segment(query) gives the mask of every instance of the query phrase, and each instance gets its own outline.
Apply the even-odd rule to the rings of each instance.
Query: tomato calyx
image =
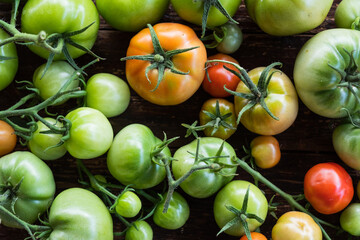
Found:
[[[4,185],[0,185],[0,205],[2,205],[9,204],[13,213],[15,213],[15,204],[18,198],[17,199],[19,189],[23,180],[23,178],[15,185],[11,184],[10,181],[6,182]]]
[[[217,234],[217,236],[223,232],[230,228],[239,222],[241,223],[244,228],[245,233],[249,240],[252,240],[251,235],[247,221],[247,219],[254,219],[260,223],[263,224],[264,220],[255,214],[247,213],[247,210],[249,195],[250,186],[249,186],[244,197],[243,203],[241,209],[238,209],[232,206],[226,206],[226,208],[230,211],[235,214],[235,217],[226,224],[223,227]]]
[[[356,30],[360,30],[360,17],[357,17],[351,25],[351,29]]]
[[[165,132],[163,141],[156,145],[154,147],[151,153],[151,158],[154,163],[160,165],[160,166],[164,166],[164,159],[167,158],[168,158],[165,154],[161,153],[168,145],[178,139],[180,137],[174,137],[170,139],[167,139],[167,136]]]
[[[164,77],[165,70],[168,69],[173,73],[183,75],[188,75],[190,71],[185,72],[178,70],[174,67],[174,63],[172,61],[172,57],[178,54],[180,54],[200,47],[198,46],[182,49],[178,49],[167,51],[165,51],[162,47],[154,29],[151,24],[147,24],[148,28],[149,28],[153,46],[154,48],[154,53],[146,55],[136,55],[132,56],[124,57],[120,59],[121,61],[130,60],[138,60],[149,61],[151,64],[146,68],[145,73],[147,79],[151,84],[151,81],[148,76],[149,71],[156,69],[158,70],[158,76],[157,83],[154,89],[150,90],[153,92],[158,88]]]

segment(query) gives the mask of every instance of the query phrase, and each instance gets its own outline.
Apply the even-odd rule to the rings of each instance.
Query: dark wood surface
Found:
[[[291,194],[299,194],[303,192],[303,179],[307,170],[315,164],[322,162],[334,161],[345,167],[352,177],[355,186],[360,179],[359,172],[351,169],[341,162],[335,153],[331,141],[331,133],[338,122],[315,115],[300,102],[299,114],[295,122],[288,130],[276,136],[281,145],[282,158],[279,164],[272,169],[259,171],[279,187]],[[243,31],[244,37],[243,43],[239,50],[232,55],[246,69],[267,65],[275,61],[283,62],[283,71],[292,79],[294,62],[297,54],[303,44],[316,33],[326,29],[334,28],[334,12],[340,0],[336,0],[327,18],[318,28],[300,35],[285,37],[275,37],[263,33],[249,17],[243,3],[239,9],[235,17]],[[158,106],[145,101],[132,91],[130,106],[121,116],[110,119],[115,134],[123,127],[131,123],[142,123],[151,128],[158,137],[162,137],[162,131],[166,132],[169,137],[181,136],[181,138],[170,145],[173,152],[179,147],[191,140],[184,138],[185,130],[180,123],[191,123],[198,119],[198,113],[203,102],[211,97],[200,88],[197,93],[186,102],[176,106]],[[154,239],[160,240],[195,239],[238,239],[222,234],[217,237],[218,228],[213,218],[212,205],[214,197],[200,200],[191,198],[183,194],[188,201],[191,211],[189,220],[181,229],[172,231],[159,228],[149,219],[154,231]],[[134,33],[127,33],[114,30],[102,20],[98,38],[94,47],[94,52],[106,59],[88,69],[89,75],[101,72],[114,73],[125,80],[124,63],[119,60],[125,56],[126,50],[130,40]],[[78,186],[78,176],[74,159],[68,153],[64,158],[56,161],[47,162],[53,171],[56,181],[58,192],[70,187]],[[45,61],[34,55],[25,47],[18,48],[20,65],[16,80],[31,80],[34,69]],[[16,89],[16,83],[12,83],[7,89],[0,92],[0,111],[12,105],[26,93]],[[243,154],[241,150],[243,145],[251,141],[255,135],[240,125],[237,131],[228,141],[235,147],[239,155]],[[97,159],[85,161],[86,166],[94,173],[109,175],[106,165],[106,155]],[[23,239],[28,236],[25,231],[7,228],[0,224],[0,239],[7,240],[14,240]],[[192,26],[200,36],[200,27],[182,21],[170,7],[163,18],[162,22],[179,22]],[[276,221],[273,217],[268,216],[261,230],[270,240],[271,230]],[[315,215],[326,221],[339,225],[339,214],[327,216],[316,213],[312,210]],[[0,18],[9,18],[10,7],[4,4],[0,4]],[[283,204],[276,211],[278,216],[291,209],[279,196],[277,200]],[[236,178],[252,181],[251,177],[240,169]],[[260,188],[264,191],[269,200],[274,193],[260,183]],[[344,236],[336,236],[333,230],[326,228],[332,239],[344,239]],[[90,56],[83,56],[77,60],[80,65],[89,61]],[[116,229],[120,230],[122,226],[115,220]],[[208,55],[215,54],[215,50],[209,50]],[[16,150],[26,149],[18,144]],[[353,201],[358,201],[356,196]]]

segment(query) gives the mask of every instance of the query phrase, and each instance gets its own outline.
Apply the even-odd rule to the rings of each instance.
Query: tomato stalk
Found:
[[[250,167],[244,160],[240,159],[233,160],[237,163],[239,167],[240,167],[248,173],[255,179],[256,179],[264,184],[269,188],[280,195],[283,198],[293,207],[301,211],[310,215],[319,226],[321,230],[323,233],[325,239],[330,240],[331,240],[330,236],[328,235],[324,229],[321,224],[339,230],[339,227],[326,222],[318,218],[312,214],[304,207],[295,200],[293,196],[283,191],[263,176],[257,171]]]
[[[121,58],[121,61],[130,60],[134,59],[136,60],[149,61],[151,64],[146,68],[145,75],[150,84],[151,82],[148,76],[149,71],[156,69],[158,70],[158,76],[157,83],[155,87],[152,91],[156,90],[162,81],[165,73],[165,70],[168,69],[173,73],[182,75],[186,75],[190,72],[183,72],[175,69],[174,64],[172,61],[172,57],[179,54],[198,48],[198,46],[184,49],[180,49],[165,51],[162,47],[154,29],[149,23],[147,25],[150,31],[152,42],[154,49],[154,53],[147,55],[137,55]]]
[[[360,30],[360,17],[357,17],[351,25],[351,29],[358,30]]]

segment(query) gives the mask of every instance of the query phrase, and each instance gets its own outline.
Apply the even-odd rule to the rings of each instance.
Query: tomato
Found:
[[[23,8],[21,16],[21,24],[22,32],[33,34],[37,34],[41,31],[45,31],[49,35],[56,33],[63,34],[81,30],[92,24],[87,30],[77,35],[71,37],[71,40],[77,44],[89,49],[91,49],[96,40],[99,27],[99,15],[93,1],[89,0],[28,0]],[[72,58],[77,58],[86,52],[67,43],[65,44]],[[29,45],[30,50],[42,57],[46,59],[50,55],[47,50],[34,45]],[[56,54],[54,60],[65,59],[64,54]]]
[[[331,29],[320,32],[305,43],[296,58],[294,69],[294,80],[297,91],[302,101],[310,110],[319,115],[330,118],[337,118],[347,116],[347,112],[342,109],[345,108],[352,114],[360,109],[360,105],[358,99],[360,95],[358,88],[358,81],[356,76],[359,70],[358,66],[360,62],[360,32],[347,29]]]
[[[360,8],[360,2],[356,0],[342,0],[337,7],[335,13],[335,23],[337,27],[342,28],[346,28],[359,30],[359,26]]]
[[[159,50],[155,55],[153,60],[149,61],[132,60],[130,59],[126,61],[126,77],[130,86],[143,98],[146,100],[159,105],[175,105],[184,102],[194,94],[200,86],[203,80],[205,71],[204,70],[205,62],[207,57],[206,50],[204,45],[193,30],[187,26],[176,23],[161,23],[155,25],[153,28],[165,53],[164,54]],[[155,54],[150,31],[147,27],[141,31],[131,39],[127,52],[127,57],[138,55],[142,56],[150,54]],[[189,51],[174,55],[170,57],[166,55],[176,50],[191,48],[198,47]],[[163,79],[158,79],[159,75],[159,71],[149,66],[155,66],[159,69],[165,68]],[[170,71],[170,66],[174,67],[174,71],[180,71],[188,74],[184,75]]]
[[[38,216],[45,212],[50,205],[55,193],[55,183],[52,171],[43,161],[30,152],[22,151],[16,151],[0,158],[0,195],[5,196],[5,194],[9,194],[7,198],[3,199],[0,204],[12,212],[12,203],[14,203],[14,214],[23,220],[29,223],[33,223],[38,220]],[[12,219],[8,219],[6,215],[0,211],[1,224],[11,227],[21,227]]]
[[[140,212],[142,205],[140,198],[133,192],[131,191],[127,191],[123,193],[122,194],[117,201],[117,204],[115,208],[117,213],[122,216],[127,218],[131,218],[134,217]]]
[[[316,211],[323,214],[331,214],[336,213],[344,209],[351,201],[353,197],[354,193],[354,189],[351,177],[340,165],[336,163],[329,162],[327,163],[321,163],[316,165],[309,169],[305,176],[304,181],[304,191],[305,197]]]
[[[54,200],[50,208],[49,215],[49,224],[52,229],[51,233],[49,235],[48,239],[77,239],[96,240],[100,239],[105,240],[113,240],[113,224],[111,216],[107,208],[100,198],[93,193],[87,190],[79,188],[70,188],[61,192]]]
[[[251,239],[254,240],[267,240],[267,239],[263,234],[256,232],[251,232]],[[240,240],[248,240],[247,236],[245,235],[241,237]]]
[[[205,136],[211,137],[217,137],[225,140],[235,133],[237,127],[235,110],[234,109],[234,104],[224,99],[218,99],[212,98],[205,101],[201,108],[199,115],[200,125],[205,126],[209,126],[204,129]]]
[[[231,22],[228,22],[221,26],[220,26],[222,33],[221,40],[216,47],[217,51],[218,51],[225,54],[231,54],[237,51],[242,43],[243,41],[243,36],[241,28],[238,25]]]
[[[322,240],[322,233],[320,227],[316,223],[311,216],[303,212],[294,211],[290,211],[285,213],[280,217],[275,225],[272,230],[272,240],[288,240],[290,239],[295,240]]]
[[[350,123],[341,124],[334,129],[332,136],[332,140],[334,148],[337,154],[342,161],[347,165],[352,168],[356,170],[360,170],[360,130],[359,126],[354,125]]]
[[[18,60],[16,47],[14,43],[9,43],[0,47],[0,91],[6,88],[13,80],[18,69]],[[0,28],[0,42],[1,42],[6,39],[10,37],[9,36],[5,31]],[[2,57],[10,58],[12,59],[9,59],[3,60]]]
[[[65,117],[67,119],[71,122],[70,134],[70,138],[65,141],[65,147],[67,150],[73,157],[81,159],[89,159],[98,157],[104,154],[110,147],[112,143],[113,137],[113,130],[111,125],[108,119],[98,110],[87,107],[80,107],[68,113]]]
[[[154,213],[153,218],[154,223],[159,226],[163,228],[173,230],[181,228],[185,224],[189,217],[190,213],[189,206],[185,198],[181,196],[178,192],[174,192],[170,201],[169,207],[166,213],[163,213],[164,203],[166,197],[166,193],[163,197],[163,201],[159,204],[157,206]]]
[[[251,154],[257,166],[263,169],[271,168],[278,164],[279,160],[280,162],[281,155],[279,143],[275,137],[271,136],[257,136],[252,140],[250,144]]]
[[[255,105],[243,113],[240,119],[241,123],[250,131],[262,135],[275,135],[284,131],[290,127],[296,119],[298,111],[298,100],[296,91],[291,81],[286,74],[279,70],[271,69],[267,75],[264,75],[266,67],[258,67],[248,72],[248,76],[252,80],[254,84],[258,84],[263,77],[267,78],[271,76],[271,78],[266,90],[262,94],[264,98],[264,102],[270,111],[278,120],[274,119],[264,108],[261,104],[261,100],[257,100]],[[253,101],[239,96],[234,97],[235,110],[238,115],[247,104]],[[251,93],[250,89],[241,81],[236,88],[236,92],[241,93]]]
[[[189,195],[196,198],[207,198],[215,193],[223,186],[232,180],[236,171],[236,167],[229,167],[221,170],[220,172],[216,170],[205,169],[193,172],[187,179],[180,184],[180,187]],[[225,156],[221,158],[211,158],[206,161],[208,164],[217,163],[233,164],[232,159],[236,154],[232,146],[220,138],[208,137],[200,138],[199,149],[199,155],[206,157]],[[188,172],[194,164],[196,150],[198,144],[196,139],[190,143],[176,150],[173,157],[177,161],[172,161],[172,171],[175,179],[178,179]],[[224,142],[223,150],[218,154],[219,149]],[[200,165],[204,165],[207,163],[201,161]]]
[[[289,1],[287,0],[273,1],[251,0],[245,0],[245,5],[250,16],[258,25],[263,31],[269,34],[277,36],[285,36],[297,34],[309,31],[319,26],[325,19],[332,5],[333,0],[322,0],[318,1],[306,0],[293,0]]]
[[[161,152],[156,152],[158,147],[162,144],[162,141],[154,135],[152,131],[147,126],[140,124],[130,124],[119,131],[116,135],[107,155],[107,166],[112,176],[125,185],[132,185],[130,187],[144,189],[153,187],[163,181],[166,175],[165,168],[152,161],[158,157],[162,158],[162,155],[170,157],[171,155],[170,151],[168,147],[163,148]]]
[[[62,135],[60,134],[51,133],[47,134],[42,132],[48,131],[50,129],[39,120],[37,123],[37,130],[33,134],[32,138],[28,142],[28,146],[31,152],[41,159],[44,160],[55,160],[60,158],[64,156],[67,151],[64,145],[55,146],[61,142]],[[52,118],[43,118],[47,122],[58,127],[62,127],[64,125]]]
[[[140,239],[145,240],[152,240],[153,238],[153,231],[150,225],[146,222],[142,220],[137,220],[139,221],[135,221],[133,225],[126,231],[125,240],[136,240]]]
[[[224,66],[232,70],[237,71],[236,67],[230,64],[219,62],[212,62],[207,64],[207,75],[206,73],[202,85],[204,90],[212,96],[215,97],[227,97],[232,95],[224,90],[224,86],[231,90],[235,90],[240,80],[237,76],[232,73],[224,68]],[[229,61],[234,63],[239,64],[237,60],[226,54],[219,53],[209,57],[208,60],[222,60]]]
[[[118,1],[110,0],[96,0],[96,5],[100,14],[105,20],[108,24],[117,29],[122,31],[126,31],[135,32],[140,30],[146,26],[146,24],[153,24],[159,21],[165,13],[168,8],[169,4],[169,0],[134,0],[130,1],[126,0],[116,0]]]
[[[46,64],[39,66],[35,71],[33,75],[33,83],[35,87],[39,90],[39,94],[42,99],[45,100],[51,97],[57,93],[61,88],[72,76],[75,72],[75,69],[68,63],[64,61],[57,61],[51,63],[51,64],[44,74]],[[77,88],[79,85],[79,80],[77,79],[72,81],[69,85],[65,90],[71,90]],[[58,101],[57,106],[63,103],[66,101]]]
[[[352,203],[341,213],[340,218],[340,224],[343,230],[344,230],[354,236],[360,236],[360,231],[359,227],[360,223],[360,203]]]
[[[13,151],[16,145],[17,139],[17,135],[16,137],[15,130],[9,124],[4,121],[0,120],[0,156],[6,155],[7,154]]]
[[[128,86],[125,81],[118,77],[112,74],[106,73],[99,73],[92,76],[87,82],[86,91],[87,93],[86,98],[86,102],[87,106],[93,108],[97,109],[103,113],[107,117],[114,117],[119,115],[123,113],[127,108],[130,102],[130,90]]]
[[[220,228],[224,227],[229,221],[233,220],[237,216],[227,208],[231,206],[239,210],[242,209],[243,204],[247,189],[249,189],[248,202],[247,208],[245,213],[251,214],[255,214],[263,220],[266,218],[268,210],[268,203],[266,198],[259,188],[253,184],[247,181],[240,180],[236,180],[230,182],[221,189],[216,196],[214,202],[214,214],[215,220],[217,224]],[[234,225],[224,232],[228,234],[234,236],[240,236],[245,235],[244,228],[239,219]],[[247,218],[246,221],[248,225],[249,230],[253,231],[263,224],[255,219]]]

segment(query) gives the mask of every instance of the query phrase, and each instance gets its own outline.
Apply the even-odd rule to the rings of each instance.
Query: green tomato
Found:
[[[61,88],[72,76],[75,72],[75,69],[68,63],[64,61],[56,61],[51,64],[44,74],[46,64],[39,66],[35,71],[33,75],[33,83],[35,87],[39,90],[39,94],[42,99],[45,100],[51,97],[57,93]],[[79,85],[79,80],[77,79],[72,81],[69,85],[65,90],[71,90],[77,88]],[[58,101],[57,106],[65,102],[65,101]]]
[[[204,8],[204,1],[184,0],[171,0],[171,3],[174,9],[180,17],[186,21],[199,25],[202,25],[202,19]],[[219,26],[225,24],[228,20],[219,10],[214,7],[211,7],[209,13],[207,21],[207,27],[214,27]],[[219,1],[230,16],[234,16],[238,9],[241,3],[241,0],[221,0]]]
[[[130,90],[126,82],[120,78],[112,74],[104,73],[100,73],[94,75],[88,80],[86,88],[87,95],[86,96],[86,102],[87,106],[93,108],[97,109],[103,113],[107,117],[114,117],[119,115],[123,113],[127,108],[130,102]]]
[[[64,156],[67,151],[64,145],[56,146],[58,147],[53,147],[61,142],[62,135],[53,133],[49,134],[41,133],[50,129],[40,121],[37,121],[37,130],[33,134],[32,138],[28,142],[28,146],[31,152],[41,159],[44,160],[55,160],[60,158]],[[44,120],[57,127],[63,127],[62,123],[59,122],[52,118],[44,118]]]
[[[107,156],[107,165],[109,170],[113,177],[114,177],[124,185],[130,185],[134,188],[144,189],[153,187],[163,181],[166,175],[165,168],[153,162],[154,157],[154,148],[163,142],[154,135],[152,131],[147,126],[140,124],[130,124],[122,129],[115,137]],[[160,155],[171,156],[170,149],[167,147],[161,151]]]
[[[41,31],[45,31],[48,36],[55,33],[63,34],[80,30],[92,24],[87,30],[70,38],[77,44],[89,49],[91,49],[96,40],[99,27],[99,15],[93,1],[89,0],[28,0],[23,8],[21,18],[21,24],[22,32],[33,34],[37,34]],[[46,59],[48,58],[49,54],[47,50],[34,45],[29,45],[30,50],[36,54]],[[72,58],[76,58],[84,54],[84,51],[66,43],[69,52]],[[54,60],[65,59],[64,54],[56,54]]]
[[[117,213],[122,216],[127,218],[131,218],[134,217],[140,212],[142,205],[140,198],[133,192],[131,191],[127,191],[121,195],[117,202],[117,204],[115,208]]]
[[[358,74],[360,61],[360,32],[348,29],[331,29],[320,32],[305,43],[296,58],[294,69],[294,78],[295,86],[299,96],[303,102],[310,110],[319,115],[330,118],[345,117],[348,113],[342,109],[345,108],[352,114],[360,109],[360,105],[357,99],[360,97],[360,92],[358,88],[358,81],[355,76]],[[352,55],[356,66],[350,62],[350,55]]]
[[[360,236],[360,227],[359,229],[360,223],[360,203],[352,203],[341,213],[340,218],[340,224],[343,230],[344,230],[354,236]]]
[[[189,195],[196,198],[207,198],[215,193],[223,186],[232,180],[236,171],[236,167],[229,168],[225,168],[220,171],[218,170],[212,170],[206,169],[195,171],[184,181],[179,186]],[[223,149],[219,156],[228,156],[217,159],[213,158],[207,160],[208,164],[216,163],[216,162],[228,164],[233,164],[232,159],[236,154],[232,146],[220,138],[210,137],[200,138],[199,151],[199,155],[206,157],[214,157],[217,153],[223,143],[224,143]],[[197,146],[197,140],[194,141],[178,149],[173,156],[176,161],[172,161],[172,171],[175,179],[178,179],[188,172],[194,164],[195,157],[194,156]],[[205,162],[201,162],[200,165],[205,165]]]
[[[55,193],[55,183],[52,171],[42,160],[30,152],[22,151],[18,151],[6,155],[0,158],[0,196],[4,196],[5,192],[10,193],[9,197],[0,203],[2,206],[11,211],[11,205],[13,200],[15,203],[14,205],[15,215],[21,219],[31,224],[38,220],[38,216],[45,212],[50,205]],[[10,219],[0,211],[1,224],[11,227],[21,227],[12,219]],[[21,184],[17,191],[15,188],[18,184]]]
[[[87,190],[79,188],[69,188],[69,189],[62,191],[54,200],[51,206],[49,214],[49,224],[52,229],[51,233],[47,239],[73,239],[100,240],[113,240],[113,225],[112,218],[107,208],[100,198],[93,193]]]
[[[108,24],[117,29],[122,31],[135,32],[139,31],[143,28],[148,24],[154,24],[160,20],[163,16],[168,8],[169,4],[169,0],[104,0],[96,0],[96,5],[100,14],[105,20]]]
[[[228,22],[221,26],[222,33],[223,31],[223,36],[222,41],[218,44],[216,48],[219,52],[227,54],[231,54],[237,51],[242,43],[243,41],[243,36],[241,28],[238,25],[231,22]]]
[[[14,43],[10,43],[0,47],[0,91],[6,88],[13,80],[18,69],[18,59],[16,47]],[[10,36],[4,31],[0,28],[0,42],[1,42],[6,39]],[[13,59],[4,60],[1,60],[1,57],[9,57]]]
[[[252,0],[245,0],[245,5],[250,16],[258,25],[263,31],[271,35],[280,36],[287,36],[306,32],[319,26],[325,19],[333,3],[333,0],[321,0],[317,1],[309,0],[284,0],[274,1]]]
[[[351,29],[353,24],[354,23],[356,19],[360,17],[360,1],[356,0],[342,0],[337,7],[335,13],[335,23],[337,27],[342,28],[347,28]],[[355,27],[359,28],[359,23],[356,24],[358,25],[353,27]]]
[[[189,206],[185,198],[181,196],[178,192],[174,192],[170,201],[169,207],[166,213],[163,213],[164,204],[167,195],[164,193],[163,200],[156,208],[153,216],[153,220],[155,224],[163,228],[173,230],[181,228],[185,224],[189,217],[190,213]]]
[[[64,142],[66,150],[74,157],[81,159],[89,159],[98,157],[104,154],[110,147],[112,143],[113,137],[113,130],[111,125],[108,119],[98,110],[87,107],[80,107],[68,113],[65,117],[67,119],[71,122],[70,134],[70,138]]]
[[[153,238],[153,231],[150,225],[146,222],[142,220],[138,220],[140,221],[135,221],[133,225],[126,231],[125,240],[140,240],[138,239],[145,240],[152,240]]]
[[[267,215],[268,209],[268,203],[266,198],[259,188],[253,184],[249,182],[241,180],[236,180],[229,183],[220,190],[216,197],[214,201],[214,214],[215,220],[218,226],[222,228],[237,215],[226,208],[228,206],[232,206],[239,210],[242,208],[244,199],[248,188],[249,187],[248,203],[246,213],[252,214],[256,215],[265,221]],[[245,234],[243,226],[239,220],[235,225],[224,231],[226,233],[233,236],[241,236]],[[250,232],[254,231],[263,224],[254,219],[247,218],[247,222]]]

